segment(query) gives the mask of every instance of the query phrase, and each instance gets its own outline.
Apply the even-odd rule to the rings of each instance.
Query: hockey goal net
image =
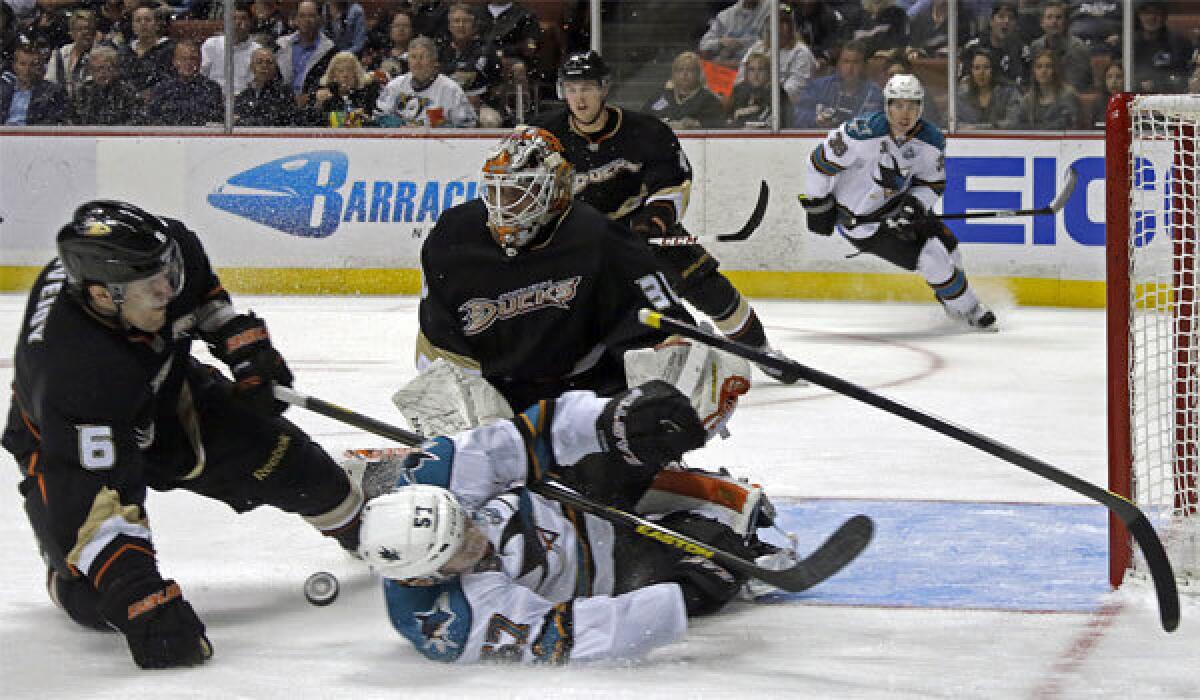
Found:
[[[1106,178],[1109,465],[1109,489],[1142,507],[1159,532],[1183,590],[1200,591],[1200,355],[1200,95],[1116,95],[1109,104],[1107,114]],[[1110,581],[1117,587],[1128,571],[1136,574],[1145,567],[1120,521],[1110,515]]]

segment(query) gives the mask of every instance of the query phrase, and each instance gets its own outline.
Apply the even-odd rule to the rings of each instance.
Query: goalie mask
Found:
[[[574,169],[565,159],[562,145],[554,135],[544,129],[520,125],[489,153],[482,170],[480,190],[488,213],[488,227],[493,238],[511,257],[534,240],[541,228],[552,221],[568,208],[572,195]]]
[[[467,518],[464,510],[452,493],[445,489],[431,485],[418,484],[400,487],[367,502],[362,513],[359,553],[377,573],[387,578],[399,580],[418,579],[439,580],[445,576],[439,571],[462,549],[467,539]]]

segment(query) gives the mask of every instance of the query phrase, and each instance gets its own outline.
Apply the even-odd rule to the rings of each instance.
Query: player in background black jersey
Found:
[[[21,469],[20,494],[47,568],[47,585],[52,599],[79,625],[122,632],[135,662],[144,669],[201,664],[213,654],[204,626],[176,583],[160,575],[145,503],[147,490],[183,489],[222,501],[240,513],[267,504],[301,516],[351,551],[357,544],[362,497],[343,472],[306,434],[278,414],[285,405],[273,401],[271,383],[290,385],[293,376],[271,342],[264,322],[250,313],[238,314],[211,268],[198,236],[177,220],[155,216],[129,203],[101,200],[83,203],[57,235],[58,257],[44,268],[33,286],[17,340],[13,399],[2,441]],[[230,367],[234,382],[191,357],[191,340],[201,339]]]
[[[558,136],[575,171],[575,195],[652,243],[656,239],[688,235],[681,224],[688,202],[693,171],[671,127],[651,116],[606,104],[609,70],[597,51],[571,53],[559,69],[558,80],[559,98],[565,100],[568,107],[537,118],[534,123]],[[700,244],[681,245],[651,245],[655,258],[681,296],[710,317],[725,336],[757,348],[770,350],[763,325],[748,302],[719,270],[719,261]],[[796,381],[771,368],[761,367],[763,371],[779,381]]]

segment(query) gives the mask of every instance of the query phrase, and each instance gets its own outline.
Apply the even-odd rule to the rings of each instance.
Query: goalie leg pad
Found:
[[[485,379],[439,357],[422,372],[393,395],[393,401],[414,431],[427,436],[456,434],[465,430],[501,420],[514,418],[513,410],[501,394]]]
[[[774,519],[774,511],[761,486],[732,478],[728,474],[691,470],[663,470],[655,478],[637,505],[636,512],[644,514],[657,514],[685,510],[701,513],[723,524],[739,535],[750,535],[759,528],[772,526]]]

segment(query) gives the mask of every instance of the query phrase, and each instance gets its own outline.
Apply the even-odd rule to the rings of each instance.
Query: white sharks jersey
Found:
[[[898,196],[908,193],[918,198],[928,209],[932,209],[942,195],[945,185],[945,139],[939,129],[923,119],[918,121],[905,141],[898,141],[893,137],[884,112],[877,112],[849,120],[831,132],[806,161],[805,195],[811,198],[820,198],[832,193],[836,199],[840,231],[851,237],[861,239],[874,234],[879,226],[878,219]],[[869,220],[865,223],[852,222],[851,217]]]
[[[514,484],[537,477],[553,464],[570,464],[601,448],[593,425],[606,402],[590,392],[568,392],[555,401],[551,412],[543,401],[516,418],[535,439],[530,447],[512,421],[503,421],[425,443],[420,460],[401,477],[399,483],[425,483],[449,488],[472,513],[473,522],[486,534],[496,554],[485,558],[473,572],[429,585],[408,585],[384,579],[385,598],[392,625],[425,656],[436,661],[466,663],[484,660],[555,663],[642,656],[655,647],[682,639],[686,629],[686,612],[679,587],[673,583],[657,584],[614,597],[614,528],[609,522],[546,499]],[[552,426],[543,426],[548,413],[552,414]]]

